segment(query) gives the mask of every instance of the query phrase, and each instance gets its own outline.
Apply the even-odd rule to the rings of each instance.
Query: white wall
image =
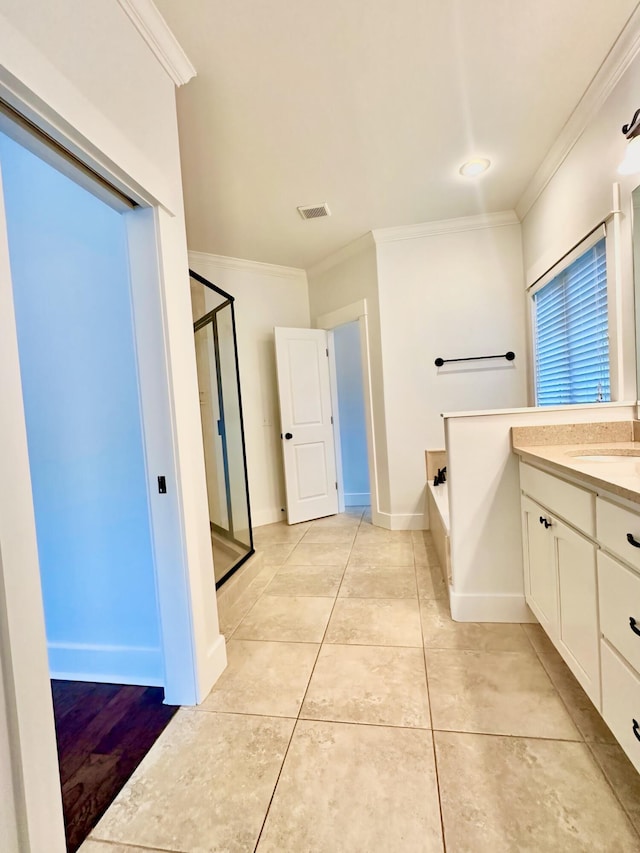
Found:
[[[461,621],[517,622],[531,619],[525,602],[520,511],[520,493],[518,459],[511,451],[511,426],[525,426],[633,420],[636,406],[612,403],[585,406],[470,413],[463,415],[447,415],[445,419],[450,519],[451,564],[452,568],[451,608],[454,619]]]
[[[523,212],[522,232],[526,283],[531,284],[602,220],[609,216],[614,207],[613,184],[619,182],[621,191],[621,216],[617,253],[617,268],[609,270],[617,279],[610,309],[610,333],[612,337],[612,394],[616,394],[616,400],[636,399],[632,229],[632,191],[640,182],[640,175],[621,176],[616,171],[623,158],[627,143],[621,131],[622,125],[628,123],[638,107],[638,92],[640,88],[640,57],[636,57],[602,105],[590,118],[584,131],[530,209]]]
[[[151,537],[137,370],[132,321],[126,226],[124,217],[0,132],[0,162],[2,166],[13,285],[44,607],[52,677],[139,684],[163,684],[163,666]]]
[[[361,359],[361,347],[359,322],[355,321],[338,327],[333,332],[333,342],[335,358],[340,448],[345,506],[369,505],[370,498],[368,461]]]
[[[370,467],[375,483],[371,484],[373,523],[389,527],[389,487],[387,438],[385,418],[384,393],[377,262],[375,244],[370,233],[308,271],[310,305],[312,325],[316,327],[318,318],[365,299],[367,304],[367,316],[370,360],[371,404],[373,427],[373,456]]]
[[[108,0],[59,0],[54,4],[39,0],[28,3],[0,0],[0,90],[3,97],[21,106],[56,138],[61,138],[98,171],[106,174],[132,194],[155,205],[149,223],[158,235],[158,249],[144,259],[129,246],[137,280],[144,280],[147,290],[134,296],[137,335],[159,337],[162,357],[143,360],[145,374],[157,380],[156,393],[142,397],[168,403],[160,418],[144,418],[147,458],[150,471],[167,474],[169,495],[150,494],[161,611],[169,640],[165,663],[181,684],[172,700],[192,703],[204,697],[225,665],[224,641],[218,632],[190,304],[174,84],[119,5]],[[28,829],[30,850],[56,853],[64,848],[53,731],[37,567],[30,537],[35,537],[23,452],[24,425],[12,323],[13,311],[7,268],[3,266],[0,287],[2,321],[0,375],[3,403],[12,406],[3,412],[0,476],[2,582],[7,602],[9,642],[3,650],[12,666],[4,668],[6,692],[19,714],[20,738],[12,728],[14,755],[21,768],[0,767],[1,784],[18,784],[17,802],[26,804],[18,819]],[[137,311],[156,298],[151,312]],[[145,318],[154,317],[153,329]]]
[[[385,232],[375,232],[377,245],[385,411],[389,459],[390,504],[393,527],[422,527],[424,510],[424,450],[444,447],[442,412],[515,407],[526,405],[526,357],[520,226],[514,216],[498,215],[507,225],[491,225],[497,219],[477,217],[425,225],[426,234],[409,238],[386,237]],[[454,358],[504,353],[510,349],[517,354],[514,362],[502,360],[435,367],[435,357]]]
[[[236,321],[250,496],[253,526],[258,526],[281,520],[284,516],[281,510],[285,505],[285,497],[280,432],[280,423],[273,330],[275,326],[308,328],[310,324],[307,280],[305,271],[190,252],[190,267],[235,298]],[[219,297],[204,288],[204,314],[220,303]]]

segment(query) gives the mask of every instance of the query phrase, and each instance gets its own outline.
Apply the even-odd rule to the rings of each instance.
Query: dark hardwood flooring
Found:
[[[178,707],[163,705],[163,688],[144,687],[52,680],[52,689],[68,853],[74,853],[95,825],[176,712]]]

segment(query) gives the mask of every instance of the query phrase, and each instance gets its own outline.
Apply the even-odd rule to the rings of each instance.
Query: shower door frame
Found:
[[[211,528],[237,545],[246,548],[247,544],[238,540],[230,533],[233,529],[233,517],[228,459],[227,439],[220,365],[218,333],[216,314],[230,305],[234,349],[237,393],[238,399],[245,492],[250,543],[248,550],[215,585],[217,590],[255,553],[250,502],[242,396],[240,379],[234,297],[189,268],[189,276],[222,297],[225,300],[194,323],[194,334],[208,325],[212,324],[215,356],[215,367],[220,419],[223,423],[222,448],[227,514],[230,530],[228,531],[210,521]]]

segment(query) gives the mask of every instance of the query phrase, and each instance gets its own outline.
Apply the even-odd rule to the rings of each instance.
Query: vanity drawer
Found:
[[[638,772],[640,770],[640,678],[608,645],[605,641],[601,641],[602,681],[603,717]]]
[[[640,570],[640,547],[636,547],[628,541],[628,534],[632,535],[635,541],[640,542],[640,513],[625,508],[599,497],[596,500],[596,516],[597,538],[602,547],[621,557],[625,561]]]
[[[600,628],[601,632],[624,658],[640,673],[640,577],[602,552],[598,553],[598,573]]]
[[[591,537],[595,537],[594,508],[594,497],[592,493],[524,463],[520,463],[520,485],[523,492],[555,514]]]

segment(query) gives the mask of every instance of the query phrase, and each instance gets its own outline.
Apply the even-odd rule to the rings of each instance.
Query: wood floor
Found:
[[[52,680],[52,688],[68,853],[76,851],[178,709],[162,704],[163,690],[158,688]]]

